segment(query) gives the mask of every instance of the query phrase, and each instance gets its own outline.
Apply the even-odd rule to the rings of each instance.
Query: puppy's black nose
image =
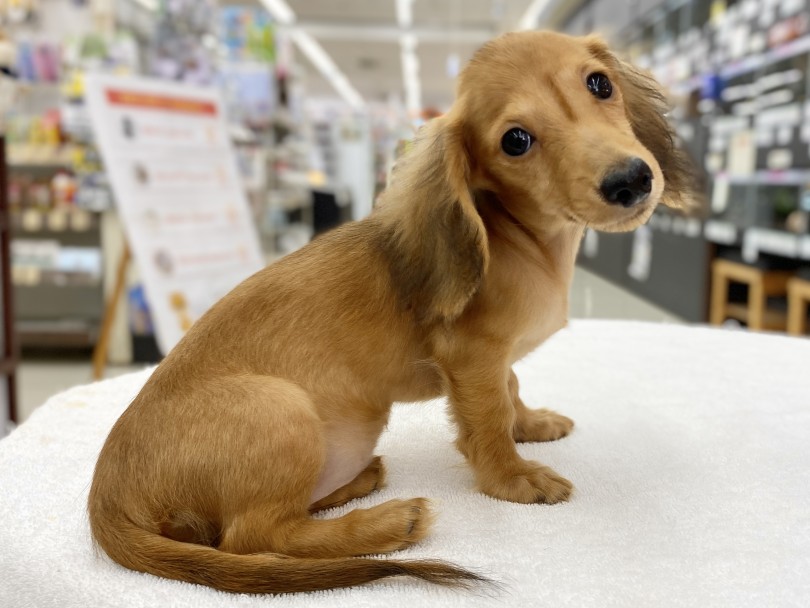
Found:
[[[617,204],[627,208],[631,207],[645,200],[651,192],[653,177],[650,167],[641,158],[631,158],[618,167],[613,169],[603,180],[600,189],[605,200],[611,204]]]

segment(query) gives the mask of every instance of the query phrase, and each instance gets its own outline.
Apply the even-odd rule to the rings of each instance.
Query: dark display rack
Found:
[[[631,60],[651,70],[671,92],[675,103],[672,116],[683,144],[693,158],[705,186],[706,202],[697,217],[701,223],[699,233],[675,233],[668,209],[655,213],[660,221],[650,223],[652,247],[650,271],[642,281],[628,274],[636,235],[600,235],[600,248],[595,258],[581,255],[581,264],[686,319],[701,322],[707,320],[709,267],[717,251],[732,253],[748,263],[757,263],[760,258],[780,256],[797,268],[810,262],[810,236],[801,216],[810,212],[810,126],[810,71],[810,1],[783,2],[728,0],[723,12],[712,15],[712,2],[701,0],[662,1],[640,15],[628,10],[617,35],[610,37],[624,47]],[[755,141],[748,157],[740,160],[741,138],[749,137]],[[579,12],[598,14],[606,0],[593,0]],[[569,24],[581,27],[587,15],[579,14]],[[650,8],[650,2],[635,3]]]

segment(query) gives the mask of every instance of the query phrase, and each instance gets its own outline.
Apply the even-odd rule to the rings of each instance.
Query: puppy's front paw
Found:
[[[514,434],[515,442],[544,442],[557,440],[569,434],[573,428],[574,422],[569,418],[547,409],[527,410],[524,416],[519,417],[515,425]]]
[[[568,499],[573,489],[573,483],[558,475],[552,469],[530,461],[522,471],[518,471],[487,483],[481,483],[481,488],[484,493],[496,498],[512,502],[527,504],[535,503],[554,504]]]

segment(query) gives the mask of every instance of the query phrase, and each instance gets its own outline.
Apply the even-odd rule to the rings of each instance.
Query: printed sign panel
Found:
[[[167,353],[181,338],[196,319],[238,283],[264,266],[256,229],[243,190],[225,119],[225,106],[216,90],[146,79],[91,74],[86,80],[86,97],[93,126],[129,244],[141,274],[153,318],[157,340],[162,353]]]

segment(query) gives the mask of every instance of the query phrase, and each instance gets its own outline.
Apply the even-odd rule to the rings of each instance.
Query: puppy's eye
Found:
[[[503,135],[501,143],[502,148],[505,153],[511,156],[520,156],[528,152],[531,147],[534,140],[533,136],[523,129],[517,128],[512,128]]]
[[[607,99],[611,97],[613,90],[612,84],[606,75],[602,73],[596,72],[587,76],[586,83],[589,90],[595,97],[602,99]]]

